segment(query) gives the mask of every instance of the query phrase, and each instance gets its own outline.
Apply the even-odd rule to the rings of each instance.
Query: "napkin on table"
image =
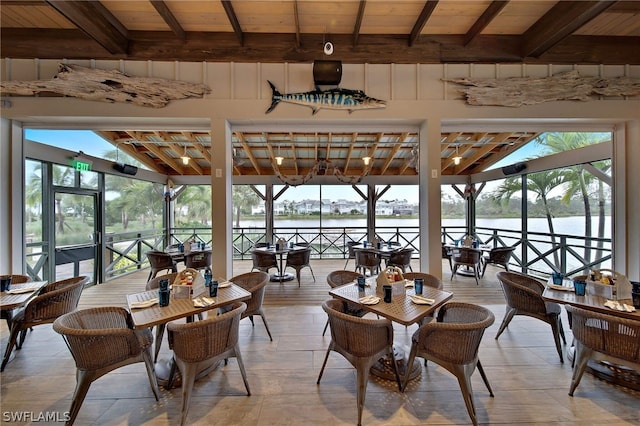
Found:
[[[201,296],[193,300],[193,303],[194,307],[201,308],[209,306],[214,303],[215,303],[215,299],[209,297],[203,296]]]
[[[141,301],[132,302],[129,306],[133,309],[137,309],[150,307],[158,303],[159,302],[159,298],[152,298],[147,300]]]
[[[416,303],[417,304],[431,305],[436,302],[435,301],[434,299],[427,298],[420,295],[412,295],[411,298],[412,302]]]
[[[37,289],[32,287],[31,288],[27,287],[28,288],[17,288],[6,291],[6,294],[21,294],[26,293],[33,292]]]
[[[380,300],[380,298],[378,296],[374,295],[369,295],[367,296],[366,296],[359,298],[359,302],[363,304],[375,304],[379,302]]]
[[[616,301],[611,300],[607,300],[603,305],[607,307],[614,310],[630,312],[635,312],[636,308],[630,305]]]

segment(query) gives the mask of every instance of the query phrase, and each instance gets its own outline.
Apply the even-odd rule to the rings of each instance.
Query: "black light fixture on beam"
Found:
[[[342,75],[342,63],[338,60],[315,60],[313,64],[313,77],[315,86],[338,86],[340,83]]]

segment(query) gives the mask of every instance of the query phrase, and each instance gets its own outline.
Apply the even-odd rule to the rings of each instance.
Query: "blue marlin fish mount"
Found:
[[[305,92],[284,94],[280,93],[272,82],[268,81],[272,91],[272,103],[265,113],[270,113],[281,102],[311,107],[314,115],[322,108],[327,109],[346,110],[350,113],[356,110],[386,108],[386,101],[373,98],[368,96],[362,90],[356,90],[336,88],[324,90],[316,89],[312,91]]]

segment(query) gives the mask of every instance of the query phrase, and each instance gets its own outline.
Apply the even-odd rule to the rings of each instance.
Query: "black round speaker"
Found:
[[[313,66],[313,73],[314,83],[316,86],[323,85],[339,85],[342,74],[342,65],[341,61],[319,60],[315,60]]]

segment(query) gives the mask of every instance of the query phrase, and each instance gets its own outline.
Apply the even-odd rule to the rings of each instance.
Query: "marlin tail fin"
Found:
[[[281,99],[281,94],[277,89],[274,84],[270,81],[268,81],[269,86],[270,85],[272,92],[272,102],[270,106],[266,111],[265,114],[267,114],[271,112],[277,106]]]

